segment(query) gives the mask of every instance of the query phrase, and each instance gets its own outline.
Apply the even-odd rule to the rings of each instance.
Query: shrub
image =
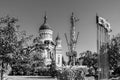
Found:
[[[87,72],[87,67],[74,66],[70,67],[71,66],[67,66],[65,67],[61,70],[58,70],[58,75],[57,76],[58,80],[84,80],[85,74],[87,73],[86,70]]]

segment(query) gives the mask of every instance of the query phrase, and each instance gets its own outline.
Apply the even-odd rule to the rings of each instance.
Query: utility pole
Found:
[[[77,34],[77,38],[74,36],[76,35],[75,32],[75,23],[79,21],[79,18],[78,20],[75,16],[74,18],[74,13],[72,13],[72,16],[70,18],[71,27],[70,28],[70,38],[68,42],[67,36],[65,33],[65,36],[68,48],[68,50],[70,51],[66,52],[66,54],[68,57],[69,58],[68,65],[75,65],[76,55],[77,57],[77,52],[75,50],[78,38],[79,34],[79,31]]]

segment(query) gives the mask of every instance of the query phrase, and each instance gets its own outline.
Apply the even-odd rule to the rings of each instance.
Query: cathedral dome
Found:
[[[44,19],[44,23],[40,26],[39,30],[44,30],[48,29],[49,30],[53,30],[51,28],[47,23],[47,16],[45,14]]]
[[[39,29],[39,30],[43,30],[47,29],[52,30],[50,26],[46,23],[42,25],[41,25]]]
[[[47,23],[47,16],[45,14],[44,19],[44,23],[40,26],[39,31],[39,36],[40,40],[44,42],[44,40],[48,40],[52,41],[52,37],[53,31],[49,25]]]

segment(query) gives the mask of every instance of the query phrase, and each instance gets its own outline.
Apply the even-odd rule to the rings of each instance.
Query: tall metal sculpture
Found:
[[[77,33],[77,37],[75,37],[75,23],[79,21],[79,18],[78,20],[75,16],[74,18],[74,13],[72,13],[72,15],[70,19],[71,23],[70,32],[70,40],[68,41],[66,33],[65,36],[68,47],[68,51],[69,50],[66,54],[69,58],[68,65],[75,65],[76,55],[77,57],[77,52],[75,50],[78,38],[79,34],[79,32]]]
[[[98,60],[98,64],[99,70],[98,80],[104,79],[108,79],[109,75],[109,68],[108,57],[107,50],[108,48],[107,47],[109,43],[110,39],[110,34],[111,30],[110,23],[108,23],[108,21],[103,18],[98,16],[99,15],[96,15],[96,19],[97,29],[97,52],[99,56]]]

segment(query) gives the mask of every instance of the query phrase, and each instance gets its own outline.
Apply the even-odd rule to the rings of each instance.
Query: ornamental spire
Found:
[[[60,37],[58,32],[56,39],[56,40],[60,40]]]
[[[44,25],[47,21],[47,16],[45,11],[44,20]]]

